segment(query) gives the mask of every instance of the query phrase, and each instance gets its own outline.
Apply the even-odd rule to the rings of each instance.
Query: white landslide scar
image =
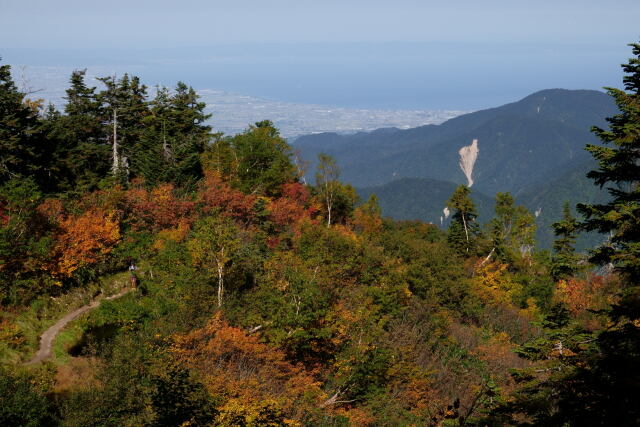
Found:
[[[460,156],[459,165],[466,177],[468,182],[468,187],[471,187],[474,183],[472,175],[474,166],[478,156],[479,151],[478,144],[478,140],[474,139],[471,145],[467,146],[463,146],[458,152]]]

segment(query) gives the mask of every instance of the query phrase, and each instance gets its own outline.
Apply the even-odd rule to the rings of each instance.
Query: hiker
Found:
[[[129,268],[130,276],[130,281],[132,288],[137,288],[137,281],[136,270],[138,270],[138,268],[132,261],[130,264]]]

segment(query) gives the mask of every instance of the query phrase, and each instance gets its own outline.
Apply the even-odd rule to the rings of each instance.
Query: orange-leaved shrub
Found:
[[[232,188],[230,184],[222,179],[218,173],[214,172],[206,172],[205,178],[201,183],[198,193],[198,202],[203,212],[208,213],[219,211],[222,215],[248,224],[253,220],[254,214],[254,206],[257,200],[256,195],[246,195],[239,190]]]
[[[78,268],[102,261],[120,240],[120,227],[118,215],[114,212],[105,212],[95,207],[79,215],[71,215],[64,217],[59,221],[51,256],[51,260],[45,268],[55,277],[70,277]]]
[[[260,342],[259,338],[240,329],[229,325],[218,312],[204,327],[190,332],[184,335],[175,336],[171,351],[178,361],[199,372],[207,389],[212,396],[221,399],[224,403],[219,410],[222,418],[231,418],[230,412],[250,412],[268,402],[271,407],[276,407],[289,418],[296,419],[302,417],[305,404],[317,407],[325,396],[322,392],[314,376],[303,367],[287,361],[283,351]]]
[[[178,198],[174,193],[174,186],[171,184],[161,184],[149,191],[138,184],[126,192],[126,201],[130,211],[129,218],[133,226],[138,229],[145,229],[158,230],[176,227],[184,220],[190,218],[194,208],[194,202]]]

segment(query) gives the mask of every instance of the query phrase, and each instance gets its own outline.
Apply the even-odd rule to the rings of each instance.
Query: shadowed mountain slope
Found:
[[[421,220],[435,224],[441,225],[443,210],[457,185],[452,182],[421,178],[403,178],[380,186],[361,188],[357,189],[359,195],[362,200],[367,200],[371,194],[376,194],[384,216],[389,216],[398,220]],[[492,198],[474,190],[471,194],[479,215],[478,219],[481,223],[488,221],[493,215],[494,202]]]
[[[550,225],[560,218],[563,204],[566,200],[572,205],[579,201],[598,202],[606,199],[607,193],[596,188],[585,174],[596,166],[584,148],[587,143],[599,143],[590,131],[591,126],[606,126],[605,118],[617,114],[617,108],[609,96],[599,91],[551,89],[535,93],[513,103],[460,116],[439,125],[431,125],[405,130],[391,128],[350,135],[327,133],[300,137],[294,142],[303,158],[311,163],[309,177],[313,178],[316,155],[322,151],[336,158],[342,172],[342,179],[358,187],[361,197],[365,198],[372,193],[377,193],[384,214],[397,219],[419,219],[439,224],[443,206],[457,184],[468,183],[459,166],[459,149],[478,139],[479,154],[473,170],[474,192],[479,203],[481,223],[492,217],[491,207],[494,193],[508,191],[533,212],[538,211],[538,239],[541,247],[549,247],[554,239]],[[592,235],[583,238],[582,246],[592,243],[601,236]]]
[[[584,144],[598,142],[589,131],[591,125],[604,125],[604,118],[616,114],[616,108],[608,95],[598,91],[551,89],[535,93],[517,102],[460,116],[439,125],[430,125],[407,130],[383,129],[374,132],[343,135],[331,133],[302,136],[295,141],[295,147],[299,149],[303,158],[311,162],[311,176],[317,153],[324,152],[336,158],[342,171],[342,179],[358,187],[381,185],[401,177],[428,178],[463,183],[467,182],[458,165],[460,148],[477,138],[480,152],[474,170],[475,188],[486,194],[493,194],[499,191],[510,191],[516,194],[526,186],[544,178],[559,176],[573,165],[587,160],[590,156],[583,150]]]

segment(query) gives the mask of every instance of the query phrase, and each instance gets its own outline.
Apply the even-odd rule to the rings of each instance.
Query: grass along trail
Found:
[[[25,365],[30,365],[38,363],[51,357],[52,353],[53,343],[56,337],[64,328],[67,324],[86,312],[98,307],[103,300],[113,300],[121,297],[134,289],[131,288],[124,288],[119,293],[109,296],[95,299],[88,304],[81,307],[67,314],[40,335],[40,345],[38,351],[32,359],[25,363]]]

